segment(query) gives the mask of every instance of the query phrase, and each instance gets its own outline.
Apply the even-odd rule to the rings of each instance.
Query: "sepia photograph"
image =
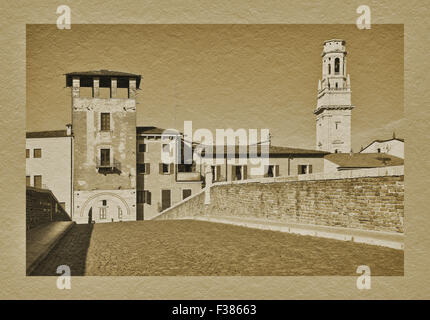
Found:
[[[404,276],[404,160],[404,137],[407,127],[404,117],[404,29],[402,24],[376,24],[364,32],[355,25],[327,24],[74,24],[71,30],[61,30],[54,24],[26,24],[26,216],[26,276],[58,276],[60,272],[73,276],[356,276],[359,271],[376,276]]]

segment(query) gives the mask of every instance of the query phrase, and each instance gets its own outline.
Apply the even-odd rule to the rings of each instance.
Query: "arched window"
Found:
[[[337,58],[335,60],[335,73],[336,75],[339,74],[340,70],[340,60],[341,59]]]
[[[328,64],[328,73],[330,76],[331,72],[331,64]]]

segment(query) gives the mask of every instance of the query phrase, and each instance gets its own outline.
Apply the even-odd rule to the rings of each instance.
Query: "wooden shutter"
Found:
[[[163,174],[163,163],[159,163],[159,174]]]
[[[275,165],[275,177],[278,177],[279,175],[279,165]]]
[[[150,163],[145,163],[145,174],[150,174]]]
[[[236,174],[235,170],[236,166],[235,165],[231,165],[231,181],[237,180],[236,179]]]
[[[147,198],[146,200],[148,205],[151,205],[151,192],[149,191],[147,191],[147,196],[146,194]]]
[[[243,168],[242,172],[243,170],[243,175],[242,180],[246,180],[247,178],[247,165],[244,165]]]
[[[220,181],[220,177],[221,165],[217,165],[216,168],[216,181]]]
[[[169,174],[173,174],[174,172],[174,164],[172,163],[170,163]]]
[[[298,175],[302,174],[301,173],[301,165],[298,165]]]
[[[311,174],[312,174],[312,165],[307,166],[309,167],[308,173]]]

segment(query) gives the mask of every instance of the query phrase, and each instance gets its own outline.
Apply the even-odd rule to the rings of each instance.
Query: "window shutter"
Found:
[[[298,165],[297,169],[298,168],[297,174],[298,172],[298,175],[301,174],[301,165]]]
[[[216,181],[220,181],[220,175],[221,167],[222,166],[218,165],[216,167]]]
[[[312,174],[312,165],[309,165],[309,172],[307,173]]]
[[[150,191],[146,191],[146,203],[149,205],[151,205],[151,193]]]
[[[175,164],[171,163],[170,163],[169,167],[170,165],[169,174],[173,174],[174,172],[174,165]]]
[[[275,177],[278,177],[279,175],[279,165],[276,165],[275,168]]]
[[[159,163],[159,174],[163,174],[163,164],[161,163]]]
[[[244,165],[243,168],[243,180],[246,180],[247,178],[247,165]]]
[[[270,166],[266,165],[264,167],[264,177],[268,177],[268,173],[269,167]]]
[[[146,171],[145,169],[146,174],[150,174],[150,163],[146,163],[145,165],[146,167]]]
[[[235,170],[235,166],[233,165],[231,165],[231,181],[237,180],[236,179]]]

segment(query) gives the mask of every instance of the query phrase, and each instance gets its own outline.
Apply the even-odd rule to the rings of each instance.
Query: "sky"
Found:
[[[390,139],[395,131],[397,138],[405,133],[403,81],[403,25],[373,25],[371,30],[360,30],[354,25],[178,25],[166,25],[72,25],[71,30],[58,30],[55,25],[27,25],[27,92],[26,121],[27,131],[60,130],[71,121],[71,89],[65,87],[65,73],[104,69],[133,73],[142,75],[141,89],[137,97],[137,125],[182,129],[184,121],[193,121],[193,130],[200,128],[211,129],[215,137],[215,129],[257,129],[270,128],[273,145],[315,149],[315,116],[313,112],[316,106],[318,81],[322,74],[321,55],[324,40],[345,39],[347,52],[347,71],[351,79],[352,103],[355,107],[352,112],[352,147],[355,152],[375,139]]]

